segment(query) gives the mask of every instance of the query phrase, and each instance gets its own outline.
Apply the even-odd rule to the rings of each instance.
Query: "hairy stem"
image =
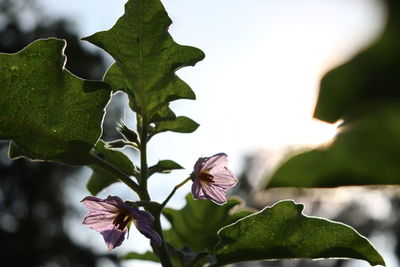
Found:
[[[155,229],[160,235],[161,239],[162,237],[162,242],[161,247],[153,246],[153,249],[156,248],[157,254],[160,260],[163,267],[173,267],[172,263],[171,262],[170,257],[167,246],[167,243],[166,243],[162,234],[162,229],[160,219],[160,212],[153,223],[153,225]]]
[[[140,143],[139,147],[140,155],[140,174],[139,185],[141,194],[140,197],[141,202],[151,201],[150,195],[149,195],[147,187],[148,172],[147,155],[147,148],[148,136],[149,122],[147,116],[143,116],[138,119],[138,129],[140,137]],[[154,217],[153,227],[155,231],[159,234],[162,240],[161,246],[153,245],[153,249],[159,258],[163,267],[172,267],[172,265],[165,240],[164,239],[160,219],[161,213],[161,209],[159,206],[155,208],[151,206],[144,206],[145,210],[151,212]]]
[[[147,155],[147,151],[148,131],[149,123],[147,117],[143,116],[139,122],[139,124],[140,124],[138,128],[140,129],[139,133],[141,142],[140,143],[139,147],[140,153],[140,174],[139,185],[141,188],[143,192],[143,198],[141,197],[142,202],[143,201],[148,201],[151,199],[150,198],[147,187],[148,172]]]

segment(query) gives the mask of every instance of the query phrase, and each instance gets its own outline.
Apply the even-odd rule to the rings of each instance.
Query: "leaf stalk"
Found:
[[[108,172],[124,183],[140,196],[142,194],[141,191],[140,186],[121,170],[109,162],[96,155],[90,152],[89,157],[89,161],[93,164],[99,167]]]
[[[180,183],[174,187],[174,188],[164,201],[162,203],[160,207],[162,209],[163,209],[175,193],[176,191],[190,180],[191,180],[191,177],[189,177],[187,178]]]

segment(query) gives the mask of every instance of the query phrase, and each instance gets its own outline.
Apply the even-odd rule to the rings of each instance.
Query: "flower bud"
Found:
[[[138,134],[133,130],[128,127],[122,122],[121,121],[117,128],[118,132],[128,141],[133,143],[137,143],[138,141]]]

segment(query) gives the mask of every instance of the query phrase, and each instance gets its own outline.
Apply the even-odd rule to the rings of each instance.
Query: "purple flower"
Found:
[[[125,237],[126,232],[128,231],[132,222],[133,222],[138,230],[144,235],[155,242],[159,247],[161,244],[161,237],[152,229],[151,225],[154,219],[150,213],[140,210],[136,207],[131,206],[122,201],[118,196],[110,196],[106,199],[102,199],[90,196],[83,198],[82,202],[89,211],[85,217],[83,223],[102,234],[109,251],[121,245]]]
[[[194,170],[192,174],[193,179],[192,190],[193,197],[196,199],[208,199],[220,205],[224,204],[227,200],[226,191],[232,187],[237,183],[237,180],[232,172],[226,167],[227,163],[227,155],[224,153],[220,153],[214,155],[210,157],[199,158],[194,166]]]

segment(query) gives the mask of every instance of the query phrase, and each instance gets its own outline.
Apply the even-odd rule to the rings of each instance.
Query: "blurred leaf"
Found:
[[[159,262],[159,260],[155,254],[152,252],[148,251],[142,254],[134,252],[131,252],[127,254],[120,258],[122,260],[144,260],[156,262]]]
[[[171,121],[169,120],[155,123],[155,127],[151,128],[150,131],[150,138],[155,135],[162,132],[169,131],[177,132],[182,133],[191,133],[195,131],[199,126],[200,125],[188,117],[182,116],[178,116],[180,117],[176,117],[176,119]]]
[[[242,261],[273,259],[291,259],[308,258],[312,259],[331,258],[350,258],[366,260],[372,265],[385,265],[384,260],[366,238],[357,233],[354,229],[346,225],[320,218],[304,216],[302,213],[303,205],[294,203],[293,201],[282,201],[277,203],[273,207],[268,207],[257,213],[246,217],[231,225],[225,227],[218,233],[221,239],[216,248],[216,253],[217,262],[214,266],[219,266]]]
[[[389,0],[389,20],[385,31],[382,37],[370,48],[364,51],[358,55],[349,62],[328,73],[322,80],[320,90],[319,96],[315,111],[315,117],[328,122],[334,122],[342,118],[346,120],[352,118],[358,111],[358,109],[368,107],[374,109],[374,102],[382,102],[382,100],[396,101],[400,101],[399,78],[399,70],[400,54],[399,50],[400,44],[400,5],[398,0]]]
[[[137,173],[135,171],[136,169],[134,165],[128,157],[122,152],[105,148],[106,143],[102,140],[98,140],[100,141],[97,143],[93,152],[98,156],[117,167],[129,176],[133,176]],[[96,166],[92,165],[91,166],[93,173],[88,182],[87,188],[92,195],[96,195],[102,190],[112,184],[120,181],[109,173],[103,170]]]
[[[348,125],[343,125],[339,134],[331,146],[324,149],[318,149],[298,155],[290,159],[280,167],[272,177],[268,187],[282,187],[286,186],[307,187],[330,187],[350,185],[393,184],[400,184],[400,165],[398,162],[398,152],[400,149],[400,106],[396,105],[391,106],[386,104],[374,113],[369,116]]]
[[[268,186],[329,187],[348,185],[392,184],[400,184],[400,166],[397,159],[400,148],[400,92],[399,88],[400,36],[400,1],[389,1],[389,22],[383,35],[375,45],[361,53],[349,62],[328,73],[322,80],[319,98],[315,112],[317,118],[333,123],[339,119],[344,119],[338,135],[330,147],[317,149],[294,157],[282,165],[273,176]]]
[[[217,233],[219,229],[241,218],[253,213],[253,211],[244,209],[236,211],[232,210],[236,207],[239,207],[242,203],[242,201],[236,198],[229,198],[227,203],[222,206],[217,205],[210,201],[206,200],[194,200],[190,193],[186,197],[186,205],[180,210],[175,210],[168,208],[164,209],[163,213],[171,224],[171,229],[164,231],[165,239],[176,248],[182,248],[186,246],[195,252],[201,252],[207,249],[212,253],[215,245],[218,241]]]
[[[177,163],[171,160],[160,160],[157,164],[150,167],[148,171],[149,174],[148,175],[149,177],[155,173],[170,173],[172,170],[177,169],[183,169],[183,167]]]
[[[209,254],[210,253],[206,252],[195,253],[189,249],[190,248],[185,247],[179,250],[175,249],[174,247],[169,244],[168,245],[169,253],[172,257],[175,262],[173,262],[173,266],[195,267],[200,267],[205,266],[206,263],[208,263],[208,258]]]
[[[206,266],[206,265],[208,262],[208,257],[209,253],[207,252],[201,252],[199,253],[185,254],[185,267],[201,267]]]
[[[61,161],[73,164],[83,165],[87,162],[85,158],[102,133],[102,122],[105,108],[110,98],[111,91],[105,83],[83,80],[73,75],[63,68],[66,58],[63,53],[66,43],[62,40],[52,38],[34,42],[18,53],[14,54],[0,54],[0,139],[11,139],[10,152],[10,157],[14,158],[24,156],[32,159]]]
[[[150,123],[167,119],[172,120],[175,116],[168,106],[170,101],[181,99],[194,99],[195,95],[188,85],[175,75],[175,71],[183,67],[193,65],[204,58],[204,53],[195,47],[183,46],[175,43],[168,31],[168,27],[172,22],[159,0],[129,0],[125,6],[125,13],[110,30],[99,32],[84,39],[98,46],[108,52],[116,61],[109,69],[104,79],[111,85],[114,90],[120,90],[125,92],[129,95],[131,108],[136,112],[147,118]]]

